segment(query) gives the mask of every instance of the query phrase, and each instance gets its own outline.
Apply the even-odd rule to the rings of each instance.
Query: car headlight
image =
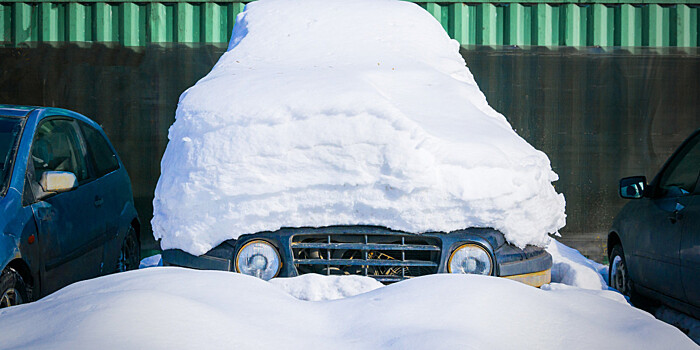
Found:
[[[247,243],[241,248],[236,257],[235,262],[236,271],[240,273],[257,277],[265,280],[269,280],[277,275],[281,267],[281,260],[276,248],[266,241],[256,240]]]
[[[453,251],[448,262],[448,272],[453,273],[475,274],[490,275],[492,271],[492,261],[488,252],[482,247],[476,244],[464,244]]]

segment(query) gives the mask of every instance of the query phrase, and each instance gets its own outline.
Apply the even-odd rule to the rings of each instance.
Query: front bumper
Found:
[[[478,244],[490,254],[494,262],[492,275],[507,278],[538,287],[551,281],[552,256],[542,248],[531,246],[521,249],[507,243],[499,231],[486,228],[473,228],[446,233],[432,232],[414,234],[372,226],[334,226],[319,228],[290,228],[244,235],[235,240],[228,240],[201,256],[195,256],[178,249],[168,249],[163,252],[163,265],[227,271],[235,271],[234,258],[239,249],[252,240],[264,240],[276,247],[283,264],[277,277],[291,277],[306,273],[341,274],[362,274],[371,276],[382,282],[389,283],[421,275],[436,273],[446,273],[449,256],[458,247],[466,243]],[[315,261],[300,252],[308,248],[315,248],[323,253]],[[372,252],[382,249],[393,256],[380,260],[371,258]],[[352,250],[359,253],[349,260],[346,256],[339,258],[330,255]],[[418,257],[415,251],[424,251]],[[380,276],[375,271],[383,271]],[[317,269],[310,271],[310,266]]]

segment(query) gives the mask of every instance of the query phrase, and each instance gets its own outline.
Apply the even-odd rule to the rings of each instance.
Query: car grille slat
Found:
[[[330,265],[334,266],[338,265],[353,266],[402,266],[409,267],[413,266],[418,267],[422,266],[427,267],[437,267],[437,264],[432,262],[418,261],[385,260],[375,259],[370,259],[366,260],[362,259],[295,259],[293,263],[300,265]]]
[[[333,275],[364,275],[374,278],[383,283],[390,283],[413,277],[437,273],[441,252],[441,243],[438,238],[418,235],[402,234],[394,232],[385,234],[377,233],[365,234],[353,232],[348,233],[308,234],[297,234],[292,237],[291,245],[294,266],[299,274],[314,273]]]
[[[333,249],[345,249],[368,250],[390,250],[403,251],[401,250],[410,251],[441,251],[440,247],[432,245],[411,245],[389,244],[374,244],[366,243],[368,244],[344,243],[292,243],[292,248],[310,248]]]

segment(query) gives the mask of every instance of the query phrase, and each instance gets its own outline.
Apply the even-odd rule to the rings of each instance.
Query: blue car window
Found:
[[[685,145],[685,146],[672,161],[663,173],[658,186],[666,191],[672,188],[679,188],[681,192],[686,194],[694,192],[700,175],[700,136],[698,136]]]
[[[74,173],[79,182],[85,180],[89,177],[82,150],[79,146],[79,139],[75,125],[71,120],[57,119],[50,119],[52,120],[43,121],[39,126],[35,135],[31,156],[35,174],[34,175],[35,182],[41,179],[43,172],[50,171],[66,171]]]
[[[98,130],[83,122],[78,122],[84,134],[87,145],[89,157],[94,167],[97,177],[103,176],[119,168],[119,164],[115,154],[107,141]]]

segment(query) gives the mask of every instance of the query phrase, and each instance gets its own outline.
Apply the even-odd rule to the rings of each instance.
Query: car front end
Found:
[[[487,275],[507,278],[538,287],[551,281],[552,256],[542,248],[530,246],[521,249],[508,243],[501,232],[488,228],[472,228],[448,232],[429,232],[418,234],[392,230],[383,227],[352,225],[315,228],[283,228],[278,230],[244,235],[235,240],[227,240],[199,257],[177,249],[168,249],[163,252],[163,265],[239,272],[268,280],[275,277],[291,277],[309,273],[328,275],[362,275],[372,277],[383,283],[391,283],[415,277],[438,273],[462,273]]]

